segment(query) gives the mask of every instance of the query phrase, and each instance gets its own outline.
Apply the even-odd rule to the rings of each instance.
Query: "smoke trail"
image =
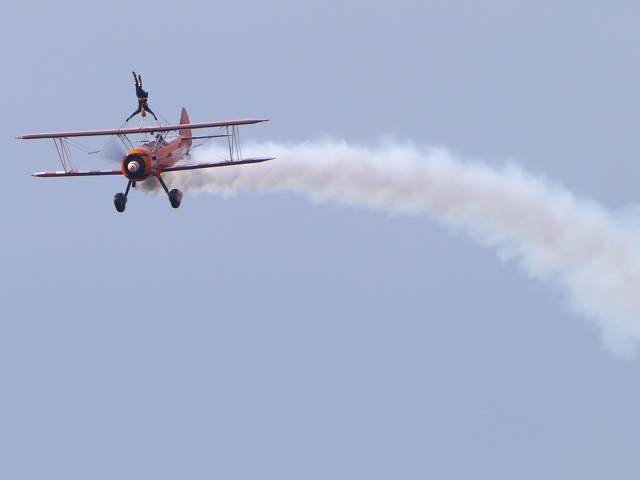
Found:
[[[496,170],[480,162],[460,162],[445,148],[419,147],[387,143],[376,149],[349,146],[343,142],[325,141],[292,145],[269,143],[245,147],[245,156],[276,156],[276,160],[265,164],[183,172],[171,175],[171,182],[183,190],[202,189],[229,194],[241,189],[251,192],[282,190],[303,192],[317,201],[336,201],[410,215],[431,214],[443,223],[465,229],[482,244],[500,247],[499,255],[504,258],[517,258],[533,277],[559,285],[567,294],[570,305],[577,312],[596,324],[601,330],[605,346],[620,356],[633,357],[640,335],[640,245],[636,236],[602,207],[593,202],[578,199],[561,187],[527,173],[514,164]],[[216,152],[204,150],[196,161],[214,161]]]

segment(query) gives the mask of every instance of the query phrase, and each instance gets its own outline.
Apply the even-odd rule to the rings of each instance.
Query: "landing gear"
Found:
[[[177,189],[172,189],[170,192],[159,174],[157,177],[160,183],[167,194],[170,201],[172,207],[177,209],[180,205],[181,201],[183,195],[181,191]]]
[[[117,211],[121,213],[124,212],[126,206],[128,193],[131,186],[133,182],[130,179],[124,194],[122,193],[117,193],[114,197],[114,204]]]
[[[114,197],[114,203],[115,207],[118,212],[124,212],[126,205],[127,199],[124,195],[123,193],[117,193]]]
[[[160,175],[157,175],[158,180],[167,194],[172,207],[175,209],[179,208],[183,195],[181,191],[177,189],[172,189],[170,192]],[[114,203],[115,207],[118,212],[124,212],[126,207],[127,198],[131,186],[136,187],[136,182],[132,180],[129,180],[125,193],[117,193],[114,197]]]
[[[182,197],[182,193],[179,189],[174,189],[169,192],[168,196],[172,207],[177,209],[180,205]]]

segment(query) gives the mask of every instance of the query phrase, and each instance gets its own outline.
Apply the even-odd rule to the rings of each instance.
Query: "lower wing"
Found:
[[[207,163],[194,164],[176,165],[169,167],[163,169],[163,172],[167,172],[176,171],[197,169],[218,167],[227,166],[239,165],[244,164],[259,163],[275,159],[273,158],[250,158],[236,161],[227,161]]]
[[[167,172],[217,167],[256,163],[259,163],[275,159],[273,158],[250,158],[237,161],[226,161],[210,163],[191,164],[181,165],[176,165],[169,167],[163,169],[163,172]],[[83,170],[64,172],[66,171],[60,171],[38,172],[31,175],[35,177],[54,177],[77,176],[91,176],[114,175],[124,175],[121,169],[116,170]]]
[[[124,175],[121,169],[116,170],[89,170],[67,171],[69,172],[62,171],[58,171],[40,172],[32,174],[32,176],[37,177],[51,177],[74,176],[87,176],[110,175]]]

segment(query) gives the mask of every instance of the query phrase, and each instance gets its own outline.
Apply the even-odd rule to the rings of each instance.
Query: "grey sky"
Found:
[[[600,331],[569,309],[564,291],[528,276],[518,262],[497,260],[496,252],[427,216],[406,217],[332,203],[316,204],[300,193],[240,194],[234,197],[189,193],[175,212],[165,197],[132,192],[125,214],[116,214],[111,198],[125,187],[122,178],[34,179],[29,173],[60,168],[52,141],[15,141],[14,136],[31,132],[118,127],[136,107],[131,70],[141,73],[152,110],[173,123],[185,106],[193,122],[248,117],[269,117],[270,123],[244,128],[243,139],[299,143],[327,136],[372,148],[384,136],[421,145],[444,145],[459,159],[481,159],[498,168],[511,160],[616,214],[637,209],[639,7],[623,2],[592,4],[541,2],[433,2],[425,4],[256,2],[131,4],[124,2],[53,5],[27,2],[5,5],[1,22],[4,200],[0,249],[0,469],[7,478],[589,478],[638,478],[640,429],[638,362],[614,358],[603,349]]]

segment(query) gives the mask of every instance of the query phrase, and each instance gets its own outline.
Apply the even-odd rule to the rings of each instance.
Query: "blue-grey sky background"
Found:
[[[620,1],[604,3],[510,2],[286,2],[97,2],[83,3],[14,2],[4,6],[0,22],[3,154],[0,262],[0,467],[3,478],[258,478],[262,479],[515,478],[637,478],[640,473],[640,363],[610,355],[603,347],[599,330],[569,309],[564,291],[530,277],[517,262],[498,260],[496,252],[426,216],[409,217],[331,203],[318,204],[297,193],[186,194],[180,209],[173,211],[166,198],[132,191],[125,214],[116,213],[111,198],[127,184],[119,177],[36,179],[30,173],[60,168],[53,142],[14,140],[24,133],[119,127],[136,106],[131,70],[141,73],[151,109],[172,123],[185,106],[194,122],[252,117],[270,118],[270,122],[243,129],[244,140],[300,143],[328,136],[354,145],[375,146],[381,138],[450,148],[458,158],[481,159],[498,168],[510,161],[616,213],[638,208],[640,6]],[[111,168],[99,160],[90,166]]]

